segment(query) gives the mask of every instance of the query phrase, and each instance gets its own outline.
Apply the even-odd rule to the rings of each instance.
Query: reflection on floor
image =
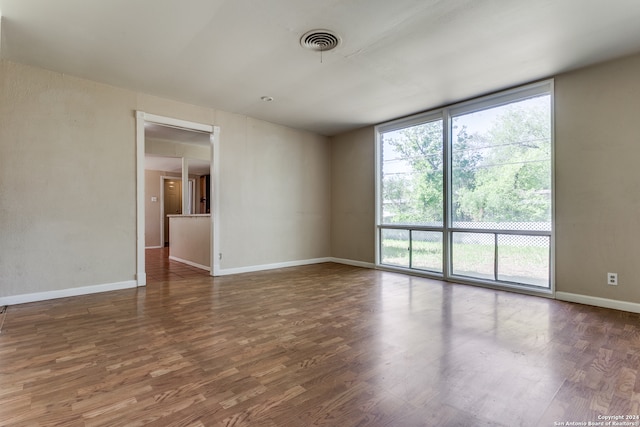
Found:
[[[166,260],[161,251],[148,253],[152,280],[145,287],[10,306],[0,338],[0,426],[341,426],[527,426],[582,425],[610,416],[640,413],[640,315],[431,280],[400,274],[329,263],[212,278],[203,271]]]
[[[152,286],[161,282],[165,282],[175,280],[183,280],[189,278],[205,276],[209,276],[209,272],[205,270],[190,266],[186,264],[169,259],[169,247],[157,249],[146,249],[146,262],[147,286]]]

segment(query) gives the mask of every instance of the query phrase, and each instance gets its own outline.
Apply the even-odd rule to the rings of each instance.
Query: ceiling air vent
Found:
[[[316,51],[325,52],[334,49],[340,44],[341,40],[339,36],[328,30],[318,29],[316,30],[312,30],[304,34],[300,39],[300,43],[303,48]]]

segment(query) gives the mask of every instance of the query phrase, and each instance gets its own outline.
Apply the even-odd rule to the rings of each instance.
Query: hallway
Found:
[[[169,282],[177,280],[182,280],[201,277],[209,277],[209,272],[180,262],[169,259],[169,247],[155,249],[145,249],[146,260],[147,286],[154,286],[161,282]]]

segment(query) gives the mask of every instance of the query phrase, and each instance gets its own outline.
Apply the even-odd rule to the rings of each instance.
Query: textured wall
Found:
[[[330,146],[327,138],[240,116],[125,90],[2,60],[0,64],[0,273],[0,297],[128,281],[135,279],[136,237],[135,110],[197,122],[217,125],[221,127],[220,197],[223,202],[220,215],[222,260],[220,268],[236,268],[330,256]]]
[[[161,223],[163,212],[163,207],[161,203],[161,176],[174,176],[181,179],[181,174],[159,171],[149,170],[145,170],[145,247],[154,247],[163,246],[161,239]],[[151,197],[157,197],[157,202],[151,202]]]
[[[219,230],[223,256],[220,268],[239,268],[244,266],[272,264],[284,261],[305,260],[330,256],[330,146],[327,138],[310,133],[299,131],[243,116],[218,112],[217,121],[221,128],[221,142],[220,213],[225,225]]]
[[[332,183],[331,187],[332,203],[332,216],[331,237],[332,257],[369,263],[375,263],[375,136],[373,127],[369,127],[337,136],[332,138]]]
[[[135,96],[130,92],[31,67],[0,61],[0,237],[0,296],[22,294],[133,280],[135,268],[135,168],[134,120]]]
[[[556,151],[556,268],[557,290],[566,292],[640,303],[640,277],[637,270],[640,251],[640,56],[634,56],[559,76],[555,83]],[[606,272],[617,272],[619,285],[615,287],[606,285]]]
[[[152,154],[167,157],[175,157],[179,158],[184,157],[188,159],[196,159],[209,161],[211,157],[211,148],[208,146],[202,146],[194,144],[183,143],[165,140],[145,138],[145,154]]]
[[[149,170],[145,170],[145,247],[155,247],[162,246],[160,233],[161,221],[161,212],[160,193],[161,176],[165,174],[161,171]],[[157,202],[151,202],[151,197],[157,197]]]
[[[181,216],[181,217],[170,217],[170,256],[197,264],[201,266],[211,267],[211,260],[210,256],[211,252],[210,237],[211,221],[209,216]]]

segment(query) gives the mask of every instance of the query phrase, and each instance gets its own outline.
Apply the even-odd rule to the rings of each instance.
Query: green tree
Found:
[[[476,187],[476,180],[477,167],[482,158],[481,151],[477,148],[481,142],[481,138],[476,134],[468,134],[466,126],[458,126],[454,124],[452,127],[453,132],[452,151],[452,188],[464,188],[473,191]],[[463,213],[461,206],[461,201],[454,197],[452,201],[452,211]],[[469,220],[463,216],[464,220]]]
[[[405,165],[401,172],[385,173],[383,180],[384,215],[393,223],[424,224],[441,224],[443,220],[443,127],[441,119],[388,133],[383,136],[384,146],[393,158]],[[475,166],[480,157],[472,151],[461,151],[453,156],[453,164],[460,172],[455,179],[461,184],[473,187],[475,179]],[[458,132],[457,141],[459,146],[464,147],[473,139],[462,129]]]
[[[476,150],[483,153],[478,163],[474,186],[453,184],[453,197],[456,204],[454,211],[454,221],[500,222],[549,222],[551,217],[550,212],[551,176],[550,165],[550,127],[548,117],[548,109],[540,107],[534,108],[513,104],[497,117],[488,131],[482,135],[474,134]]]
[[[391,223],[437,223],[442,222],[443,213],[442,208],[442,121],[439,120],[402,129],[384,134],[384,157],[388,153],[396,162],[396,172],[391,172],[390,168],[385,168],[383,179],[384,214]]]
[[[460,116],[454,120],[452,135],[451,165],[452,171],[452,214],[455,222],[550,222],[550,201],[551,189],[549,108],[541,103],[533,107],[525,101],[500,108],[501,112],[486,131],[469,132],[466,120],[474,114]],[[442,224],[443,218],[443,122],[438,120],[383,134],[383,160],[395,160],[395,166],[386,163],[383,172],[383,212],[385,222],[411,224]]]

